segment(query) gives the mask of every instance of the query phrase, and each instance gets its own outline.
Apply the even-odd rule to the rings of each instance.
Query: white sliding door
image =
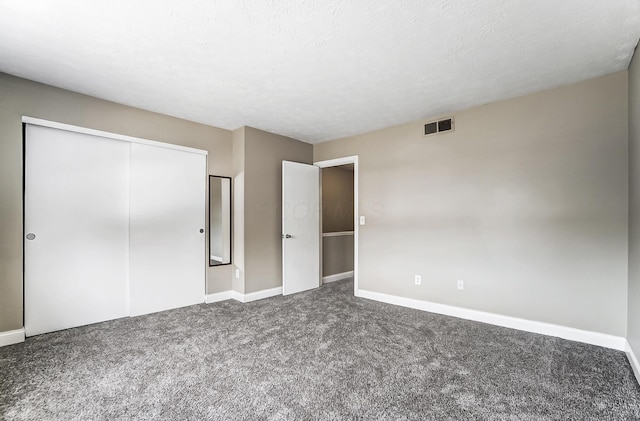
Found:
[[[26,125],[25,166],[25,329],[27,336],[128,316],[127,290],[129,239],[129,143],[95,136],[39,126]]]
[[[205,237],[206,155],[133,143],[131,147],[130,204],[130,314],[134,316],[203,302],[205,291]]]

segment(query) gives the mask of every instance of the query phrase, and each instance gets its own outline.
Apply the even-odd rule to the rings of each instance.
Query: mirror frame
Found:
[[[209,267],[214,267],[230,265],[232,264],[233,256],[232,231],[233,227],[232,222],[232,204],[233,200],[232,189],[232,177],[213,175],[209,175],[208,184],[208,217],[208,248],[207,259]],[[218,179],[229,179],[229,218],[228,222],[229,226],[229,237],[228,241],[229,251],[229,258],[228,262],[217,264],[212,264],[211,261],[211,185],[212,181]]]

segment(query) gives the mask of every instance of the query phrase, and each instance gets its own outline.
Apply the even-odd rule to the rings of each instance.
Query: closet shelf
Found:
[[[322,237],[332,237],[343,236],[354,235],[354,231],[341,231],[339,232],[330,232],[324,233],[323,232]]]

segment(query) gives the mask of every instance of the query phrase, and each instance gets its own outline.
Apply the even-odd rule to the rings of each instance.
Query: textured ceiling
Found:
[[[365,132],[590,78],[627,68],[640,34],[640,0],[431,0],[384,1],[378,0],[260,0],[121,0],[99,1],[75,0],[0,0],[0,71],[104,99],[228,129],[248,125],[313,143]]]

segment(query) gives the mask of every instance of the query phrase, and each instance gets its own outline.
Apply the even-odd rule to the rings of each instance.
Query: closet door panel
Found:
[[[130,188],[130,312],[132,316],[165,310],[203,302],[205,291],[205,234],[200,232],[205,226],[206,172],[206,156],[199,154],[140,144],[131,144]]]
[[[101,137],[27,124],[25,147],[25,301],[25,329],[27,336],[128,316],[129,190],[129,144]]]

